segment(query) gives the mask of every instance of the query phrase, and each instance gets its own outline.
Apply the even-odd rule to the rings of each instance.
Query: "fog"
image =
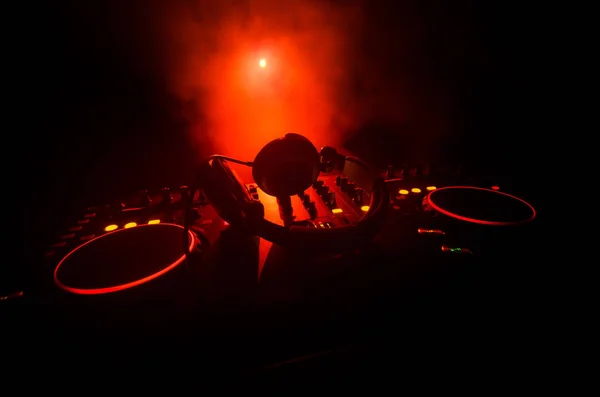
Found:
[[[153,19],[152,49],[157,72],[178,102],[177,113],[187,121],[189,141],[203,154],[207,146],[224,154],[250,159],[269,140],[293,131],[305,135],[318,147],[325,145],[341,146],[354,135],[374,125],[384,125],[387,150],[397,145],[414,156],[426,155],[436,140],[451,133],[450,109],[443,83],[432,81],[431,68],[423,22],[416,10],[405,3],[394,16],[370,15],[365,2],[348,1],[288,0],[196,1],[172,2],[148,13]],[[267,62],[262,68],[260,60]]]

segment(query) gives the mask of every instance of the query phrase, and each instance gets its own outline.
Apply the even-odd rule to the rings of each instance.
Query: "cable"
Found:
[[[253,166],[253,162],[244,161],[240,160],[230,157],[222,155],[215,154],[210,156],[209,156],[208,160],[216,159],[220,159],[235,163],[252,167]]]

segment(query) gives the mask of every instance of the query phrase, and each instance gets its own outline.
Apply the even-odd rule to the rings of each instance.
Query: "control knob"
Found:
[[[173,198],[171,194],[170,189],[167,187],[165,187],[161,189],[161,203],[164,204],[168,204],[172,202]]]
[[[148,190],[142,190],[140,193],[139,197],[140,199],[140,206],[142,207],[151,205],[152,201],[149,195]]]
[[[343,190],[350,198],[354,198],[356,195],[356,191],[357,187],[355,183],[351,182],[349,182]]]
[[[345,191],[346,187],[349,182],[347,177],[341,177],[339,183],[339,185],[342,191]],[[337,183],[337,180],[336,181]]]
[[[327,193],[323,195],[323,199],[328,206],[330,207],[334,207],[336,206],[336,202],[335,193],[330,191],[327,192]]]

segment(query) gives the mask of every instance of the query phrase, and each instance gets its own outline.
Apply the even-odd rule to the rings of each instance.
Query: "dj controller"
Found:
[[[446,335],[460,321],[476,322],[519,307],[527,294],[527,283],[535,267],[536,250],[531,243],[536,232],[536,209],[522,198],[505,191],[499,183],[469,179],[456,172],[413,167],[390,169],[377,172],[387,191],[384,221],[375,236],[347,248],[323,253],[313,252],[309,246],[288,250],[225,220],[202,189],[180,186],[136,192],[129,197],[82,209],[48,244],[30,285],[15,300],[26,300],[28,307],[42,308],[44,325],[66,338],[85,329],[129,331],[128,349],[145,339],[177,335],[177,349],[192,350],[191,344],[207,352],[207,345],[217,344],[192,335],[202,332],[227,335],[229,350],[265,342],[248,342],[259,333],[274,333],[284,339],[290,335],[282,330],[294,329],[294,349],[284,349],[279,342],[262,364],[287,359],[318,349],[344,346],[360,334],[372,341],[397,332],[399,322],[404,332],[418,321],[423,327],[436,323]],[[323,171],[307,189],[290,197],[289,205],[266,193],[254,180],[243,184],[251,200],[262,203],[265,218],[277,225],[316,229],[334,229],[357,225],[373,205],[372,189],[363,186],[356,174],[345,169]],[[317,349],[315,339],[327,339]]]

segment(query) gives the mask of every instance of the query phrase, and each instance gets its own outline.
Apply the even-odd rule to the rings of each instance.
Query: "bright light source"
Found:
[[[260,59],[259,64],[261,68],[265,68],[267,64],[266,60],[263,58],[264,59]]]

